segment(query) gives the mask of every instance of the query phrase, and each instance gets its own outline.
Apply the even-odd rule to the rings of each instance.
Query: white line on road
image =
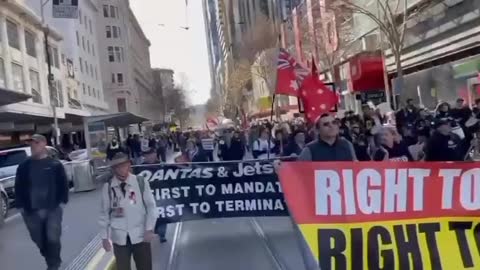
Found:
[[[5,223],[8,223],[14,220],[19,217],[20,217],[20,213],[17,213],[5,219]]]

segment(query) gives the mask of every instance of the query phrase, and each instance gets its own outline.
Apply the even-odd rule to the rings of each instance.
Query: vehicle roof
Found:
[[[0,152],[6,152],[22,149],[27,148],[30,146],[25,144],[26,145],[19,145],[13,146],[2,148],[1,147]]]

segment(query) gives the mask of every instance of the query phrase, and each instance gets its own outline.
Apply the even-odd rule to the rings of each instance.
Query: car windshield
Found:
[[[18,165],[22,162],[27,158],[27,153],[23,150],[16,150],[18,151],[0,152],[0,168],[3,168],[11,166]]]

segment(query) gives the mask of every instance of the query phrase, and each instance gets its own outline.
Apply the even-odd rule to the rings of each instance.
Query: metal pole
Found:
[[[54,125],[55,143],[56,145],[60,145],[60,134],[58,126],[58,120],[56,107],[57,105],[57,99],[52,99],[53,95],[51,94],[54,88],[53,81],[54,80],[52,72],[51,63],[51,59],[49,43],[48,41],[49,31],[48,25],[45,25],[45,21],[44,10],[45,6],[49,3],[50,0],[46,0],[41,3],[41,19],[44,36],[45,49],[46,55],[46,59],[48,72],[47,79],[50,96],[50,101],[52,109],[54,121]]]

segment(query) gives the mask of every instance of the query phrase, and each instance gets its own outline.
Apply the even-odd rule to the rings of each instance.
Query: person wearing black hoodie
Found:
[[[452,129],[450,120],[441,118],[437,118],[434,122],[435,131],[427,142],[425,149],[425,161],[463,161],[464,159],[463,153],[461,145],[461,141],[459,137],[451,132]]]

